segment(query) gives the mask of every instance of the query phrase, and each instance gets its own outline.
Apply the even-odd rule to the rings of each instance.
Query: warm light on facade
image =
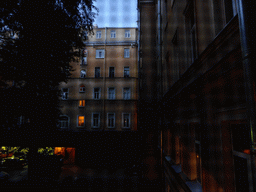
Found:
[[[79,100],[79,107],[84,107],[85,105],[85,100]]]
[[[78,126],[84,126],[84,116],[79,116],[78,119]]]

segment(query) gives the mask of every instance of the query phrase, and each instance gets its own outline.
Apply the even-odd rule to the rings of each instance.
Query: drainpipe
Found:
[[[240,36],[242,55],[243,69],[244,73],[245,89],[247,109],[248,120],[250,131],[250,145],[251,165],[252,171],[253,191],[256,191],[256,183],[255,154],[256,156],[255,149],[255,135],[256,131],[255,118],[256,113],[254,95],[255,90],[254,89],[253,70],[255,50],[254,45],[255,47],[255,37],[254,32],[255,20],[254,16],[255,6],[255,2],[251,1],[237,0],[237,5],[239,22]]]
[[[158,99],[158,103],[157,101],[158,105],[163,95],[163,89],[162,82],[163,84],[162,75],[162,16],[161,9],[162,3],[161,5],[161,0],[158,0],[158,81],[157,81],[160,93],[159,92]],[[163,154],[163,139],[162,118],[160,114],[159,113],[158,122],[159,120],[158,124],[160,129],[160,155],[161,173],[162,181],[164,177]],[[161,188],[162,192],[164,190],[163,188],[164,184],[163,182]],[[162,109],[160,108],[159,108],[160,110]]]
[[[105,35],[104,50],[104,59],[103,74],[103,131],[105,130],[106,122],[105,113],[106,115],[105,110],[105,90],[106,76],[105,71],[106,73],[106,51],[107,35],[107,27],[105,27]]]
[[[162,86],[162,57],[162,30],[161,28],[162,24],[161,7],[161,0],[158,0],[158,58],[159,56],[158,61],[158,79],[157,83],[158,83],[160,89],[159,98],[158,97],[159,101],[162,96],[162,91],[163,93]]]

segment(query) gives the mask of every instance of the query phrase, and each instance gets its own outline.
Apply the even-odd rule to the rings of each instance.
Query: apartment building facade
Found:
[[[155,129],[159,128],[159,133],[155,132],[159,137],[159,145],[161,149],[162,165],[165,181],[165,191],[255,191],[255,185],[255,79],[251,78],[255,69],[250,64],[254,62],[255,49],[252,47],[255,43],[255,38],[249,26],[256,22],[252,15],[255,3],[238,0],[208,0],[204,1],[194,0],[166,0],[146,1],[140,0],[138,4],[140,16],[139,37],[139,49],[142,54],[139,59],[141,63],[139,82],[148,82],[155,75],[157,91],[151,86],[152,93],[156,95],[158,106],[152,104],[155,114]],[[149,68],[145,62],[145,53],[150,50],[155,52],[156,57],[151,59]],[[148,46],[145,37],[155,40],[155,47]],[[147,20],[151,25],[151,31],[142,27]],[[150,87],[145,83],[140,85],[140,90],[144,90]],[[145,75],[153,67],[156,73],[149,76]]]
[[[95,24],[92,35],[86,35],[85,47],[81,52],[78,62],[72,62],[71,65],[73,69],[72,74],[67,83],[62,83],[60,86],[62,93],[61,103],[63,115],[60,118],[60,126],[61,130],[80,131],[133,131],[137,130],[137,106],[138,94],[137,85],[138,81],[137,58],[137,28],[98,28]]]

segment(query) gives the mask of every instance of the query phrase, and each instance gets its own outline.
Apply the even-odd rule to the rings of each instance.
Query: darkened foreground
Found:
[[[145,146],[143,137],[138,133],[104,133],[98,132],[96,133],[79,133],[79,136],[74,133],[68,136],[64,134],[60,134],[55,138],[55,142],[49,138],[45,143],[41,142],[40,147],[43,147],[43,144],[49,143],[49,146],[56,146],[56,142],[61,143],[57,146],[66,146],[65,148],[71,147],[75,149],[75,156],[74,161],[66,161],[71,156],[66,154],[62,163],[60,157],[56,154],[48,157],[42,154],[35,156],[31,156],[28,152],[28,169],[25,167],[10,179],[5,179],[1,181],[3,191],[90,191],[125,191],[129,192],[136,191],[161,191],[162,187],[161,178],[160,153],[156,147]],[[23,140],[23,144],[27,142]],[[7,140],[6,143],[10,144]]]

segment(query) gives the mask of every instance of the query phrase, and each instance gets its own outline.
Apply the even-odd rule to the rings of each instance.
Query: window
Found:
[[[100,88],[94,88],[94,97],[93,95],[94,99],[100,99]]]
[[[108,99],[113,99],[111,100],[115,99],[115,88],[108,88]]]
[[[83,31],[82,36],[84,40],[88,40],[88,32],[87,31]]]
[[[83,116],[78,116],[78,127],[83,127],[85,124],[85,117]]]
[[[82,52],[81,66],[82,65],[86,65],[87,63],[87,49],[83,49]]]
[[[86,69],[85,71],[84,69],[80,71],[80,76],[81,78],[85,78],[86,76]]]
[[[117,31],[113,30],[111,32],[111,38],[116,38],[116,32]]]
[[[69,126],[69,117],[65,115],[63,115],[59,117],[59,127],[62,128],[68,128]]]
[[[114,67],[109,67],[109,78],[114,78]]]
[[[79,100],[79,107],[85,107],[85,100]]]
[[[130,50],[126,48],[125,50],[124,48],[124,58],[129,58],[130,56],[130,51],[129,53]]]
[[[63,88],[62,91],[62,98],[63,100],[67,100],[68,98],[68,92],[69,92],[68,88]]]
[[[97,50],[96,51],[96,58],[104,58],[104,49],[99,49]]]
[[[101,37],[101,31],[97,31],[96,34],[96,39],[100,39]]]
[[[225,11],[226,23],[227,23],[233,18],[235,13],[236,13],[236,5],[235,7],[236,3],[235,0],[224,0]]]
[[[114,128],[115,126],[115,114],[113,113],[108,113],[107,118],[108,118],[107,121],[107,127],[110,128]]]
[[[99,78],[100,76],[100,67],[95,67],[95,78]]]
[[[125,38],[130,38],[130,30],[125,30]]]
[[[82,57],[81,64],[82,65],[86,65],[87,63],[87,57]]]
[[[123,123],[123,128],[130,128],[130,114],[124,113],[123,116],[123,122],[122,125]]]
[[[30,123],[30,119],[25,116],[21,115],[23,116],[18,117],[18,125],[22,125],[28,123]]]
[[[124,77],[129,77],[129,67],[124,67]]]
[[[92,127],[95,128],[99,128],[100,126],[100,114],[98,113],[93,113],[92,116]]]
[[[130,88],[124,88],[123,91],[123,99],[127,100],[130,99]]]
[[[79,89],[79,92],[85,92],[85,86],[83,85],[81,85]]]
[[[196,35],[195,16],[194,5],[194,1],[190,1],[188,7],[186,11],[186,19],[185,24],[186,22],[186,35],[187,39],[188,55],[187,54],[188,60],[188,64],[190,64],[194,62],[197,57],[197,50]]]

